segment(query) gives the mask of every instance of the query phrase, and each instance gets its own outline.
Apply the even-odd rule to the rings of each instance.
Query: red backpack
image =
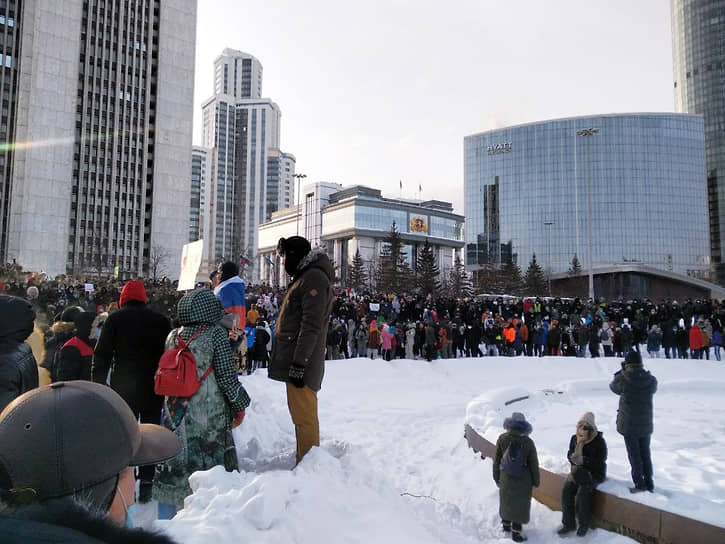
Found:
[[[213,370],[213,364],[207,369],[200,379],[197,378],[197,364],[194,355],[188,348],[193,339],[207,327],[201,327],[185,342],[178,333],[174,340],[174,347],[167,349],[161,356],[154,379],[154,390],[156,394],[161,396],[182,397],[188,398],[194,395],[198,390],[203,382]]]

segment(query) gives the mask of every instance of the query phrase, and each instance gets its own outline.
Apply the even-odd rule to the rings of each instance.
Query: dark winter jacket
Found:
[[[539,486],[539,469],[537,453],[534,443],[529,437],[516,430],[510,430],[499,436],[496,445],[496,451],[493,462],[493,477],[500,489],[500,508],[499,512],[502,519],[523,524],[529,523],[532,488]],[[511,441],[519,441],[526,457],[526,463],[527,469],[521,478],[515,478],[510,476],[500,470],[501,460]]]
[[[267,344],[270,340],[270,336],[266,329],[261,326],[257,326],[255,332],[254,341],[250,355],[248,352],[248,357],[251,356],[251,359],[255,361],[267,361]]]
[[[90,382],[93,356],[93,348],[85,341],[77,336],[75,336],[64,344],[59,353],[58,365],[54,365],[54,381],[86,380]]]
[[[269,366],[268,375],[271,379],[288,382],[289,378],[289,370],[292,362],[304,367],[304,384],[316,391],[320,390],[324,373],[324,364],[327,326],[334,298],[331,283],[335,275],[327,254],[319,250],[312,250],[300,263],[281,305],[278,318]]]
[[[93,513],[76,503],[66,500],[57,500],[44,503],[5,509],[0,506],[0,543],[5,544],[102,544],[173,544],[174,542],[170,537],[141,529],[128,530],[115,524],[107,517]]]
[[[546,343],[547,347],[552,348],[559,348],[561,341],[561,330],[558,326],[556,327],[551,327],[548,332],[546,336]]]
[[[37,366],[30,347],[25,341],[33,331],[35,313],[30,302],[16,297],[5,295],[0,295],[0,412],[12,401],[25,392],[38,387],[39,382]]]
[[[51,326],[50,331],[45,337],[44,346],[44,359],[41,366],[49,371],[53,376],[53,365],[56,359],[56,355],[65,344],[73,337],[75,326],[74,322],[57,321]]]
[[[110,315],[103,325],[96,347],[92,369],[92,380],[98,383],[106,383],[109,368],[112,368],[110,385],[127,403],[134,413],[154,409],[157,405],[160,413],[162,398],[154,394],[154,375],[157,369],[159,360],[164,350],[165,341],[170,329],[170,324],[166,318],[147,308],[145,304],[137,301],[127,301],[122,309]]]
[[[582,466],[589,470],[595,483],[598,484],[603,482],[606,477],[606,470],[607,448],[602,432],[598,432],[596,436],[593,440],[583,446],[582,450],[583,462]],[[573,466],[572,458],[576,445],[576,435],[571,436],[567,457]]]
[[[657,390],[657,379],[648,371],[644,370],[641,365],[632,365],[616,373],[610,385],[611,391],[620,396],[617,418],[617,431],[624,436],[642,437],[653,433],[653,396]]]

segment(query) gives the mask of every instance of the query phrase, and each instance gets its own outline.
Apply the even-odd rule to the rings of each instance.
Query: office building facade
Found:
[[[281,209],[291,207],[294,203],[294,180],[296,160],[294,155],[280,151],[279,149],[269,149],[267,152],[267,186],[266,190],[267,198],[267,215],[264,221],[268,221],[271,217],[271,214]]]
[[[539,264],[553,275],[567,273],[575,254],[586,272],[589,268],[591,248],[592,268],[596,269],[620,262],[634,262],[684,276],[707,278],[709,271],[709,246],[705,176],[703,119],[697,115],[645,113],[578,117],[533,123],[475,134],[464,138],[464,177],[466,232],[466,267],[472,272],[513,259],[524,271],[535,253]]]
[[[190,157],[192,125],[196,11],[196,0],[140,0],[136,2],[64,0],[59,2],[16,2],[20,43],[13,151],[9,157],[12,169],[7,210],[6,248],[4,258],[17,260],[25,269],[42,270],[49,274],[110,275],[116,269],[122,278],[148,274],[151,255],[160,247],[169,254],[162,271],[172,276],[178,273],[182,245],[187,242]]]
[[[723,76],[725,72],[725,0],[671,0],[674,88],[676,111],[702,115],[704,119],[706,169],[711,257],[715,281],[725,286],[725,196],[725,97],[723,93]]]
[[[273,158],[279,152],[282,174],[291,162],[290,157],[280,151],[280,109],[273,101],[261,97],[262,87],[262,65],[255,57],[239,51],[225,49],[215,62],[215,95],[202,104],[202,140],[205,147],[213,149],[215,227],[210,240],[205,240],[208,250],[206,257],[209,261],[238,260],[250,263],[246,272],[248,279],[255,281],[259,273],[259,257],[257,253],[257,227],[269,217],[268,207],[280,208],[279,197],[284,198],[284,184],[289,182],[286,176],[276,179],[277,185],[270,194],[268,187],[268,158],[271,149]]]

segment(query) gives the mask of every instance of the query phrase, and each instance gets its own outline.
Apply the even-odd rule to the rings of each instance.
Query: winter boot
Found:
[[[152,489],[153,485],[151,481],[141,480],[139,484],[139,489],[138,502],[142,504],[148,503],[152,498]]]
[[[514,542],[523,542],[527,540],[526,536],[522,534],[522,524],[518,523],[512,523],[512,528],[511,537]]]
[[[510,533],[511,531],[511,522],[507,520],[502,520],[502,528],[505,533]]]
[[[576,532],[576,535],[579,537],[583,537],[587,534],[588,528],[588,527],[581,525],[580,525]]]
[[[564,537],[562,536],[566,536],[575,531],[575,527],[572,527],[564,525],[557,532],[558,535]]]

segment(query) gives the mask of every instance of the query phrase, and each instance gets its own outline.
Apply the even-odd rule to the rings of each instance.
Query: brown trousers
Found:
[[[295,429],[297,446],[296,453],[296,463],[299,463],[306,453],[314,446],[319,446],[319,425],[317,407],[317,392],[305,385],[303,388],[298,388],[287,382],[287,397],[289,410]]]

